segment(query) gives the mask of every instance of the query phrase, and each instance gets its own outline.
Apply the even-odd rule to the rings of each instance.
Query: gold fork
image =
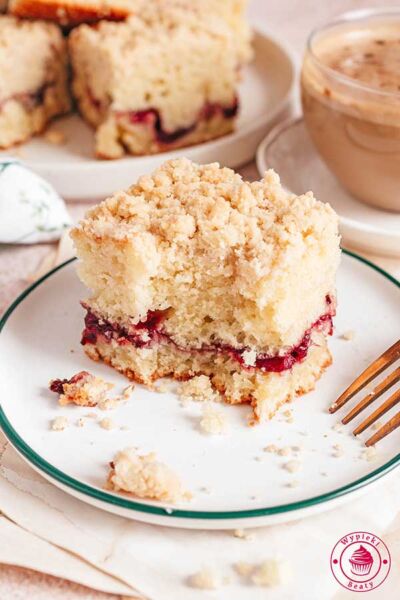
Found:
[[[329,408],[329,413],[334,413],[342,407],[360,391],[380,374],[396,361],[400,359],[400,340],[398,340],[362,372],[356,379],[339,397]],[[400,380],[400,365],[383,380],[353,408],[350,411],[342,420],[342,424],[347,424]],[[394,406],[400,402],[400,387],[390,395],[390,396],[359,425],[354,429],[353,434],[358,435],[364,431]],[[400,426],[400,412],[398,412],[369,438],[365,443],[366,446],[372,446]]]

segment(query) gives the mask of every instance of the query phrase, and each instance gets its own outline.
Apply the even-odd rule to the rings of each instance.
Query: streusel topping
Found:
[[[340,256],[337,217],[329,205],[317,201],[311,192],[297,197],[284,190],[276,173],[269,170],[261,181],[249,183],[229,168],[220,168],[218,164],[198,165],[186,159],[167,161],[150,176],[143,176],[127,191],[118,193],[89,211],[85,219],[72,233],[80,257],[84,259],[79,272],[84,282],[94,292],[89,304],[106,318],[121,322],[129,316],[132,323],[146,320],[147,312],[167,310],[162,328],[181,346],[221,342],[236,347],[246,345],[259,351],[283,348],[297,343],[311,324],[327,311],[326,294],[334,294],[334,279]]]

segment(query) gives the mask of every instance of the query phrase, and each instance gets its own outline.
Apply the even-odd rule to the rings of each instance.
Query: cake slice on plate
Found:
[[[223,18],[186,6],[182,8],[174,5],[162,11],[153,10],[150,2],[148,10],[143,10],[141,17],[131,17],[124,23],[101,22],[96,28],[83,25],[75,29],[70,36],[70,46],[73,71],[73,89],[81,114],[96,130],[96,153],[98,157],[112,159],[128,154],[140,155],[151,154],[203,142],[232,132],[238,112],[237,86],[239,77],[239,57],[234,34]]]
[[[87,311],[82,341],[86,353],[95,360],[103,360],[132,379],[148,384],[160,377],[171,376],[180,380],[206,374],[228,403],[252,403],[256,420],[271,417],[280,405],[313,388],[316,380],[331,361],[327,339],[332,330],[332,318],[335,313],[335,276],[340,256],[337,216],[329,205],[316,201],[311,192],[299,197],[285,192],[273,170],[260,181],[249,184],[231,170],[215,164],[200,166],[184,159],[167,162],[150,176],[144,176],[128,190],[116,194],[91,210],[71,234],[80,260],[78,274],[92,292],[84,304]]]
[[[67,51],[66,44],[59,28],[54,24],[40,21],[30,22],[7,15],[0,15],[0,148],[6,148],[29,139],[33,135],[42,131],[53,117],[67,112],[71,107],[67,85]]]

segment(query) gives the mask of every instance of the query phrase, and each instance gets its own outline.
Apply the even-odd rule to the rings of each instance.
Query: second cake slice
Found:
[[[71,59],[74,73],[73,88],[81,112],[85,119],[96,128],[96,154],[103,158],[118,158],[126,154],[151,154],[206,141],[229,133],[233,128],[238,110],[237,90],[239,59],[233,31],[223,19],[187,6],[183,8],[173,6],[166,11],[147,10],[139,17],[132,17],[125,23],[102,22],[95,28],[84,25],[73,31],[70,37]]]

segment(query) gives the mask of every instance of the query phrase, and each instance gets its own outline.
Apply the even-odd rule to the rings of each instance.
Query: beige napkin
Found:
[[[120,581],[95,568],[88,563],[64,550],[53,545],[23,529],[5,517],[0,516],[0,563],[27,568],[73,581],[94,589],[115,594],[129,594],[133,591]]]
[[[340,590],[330,571],[329,562],[330,552],[340,536],[355,530],[367,530],[388,539],[399,516],[400,474],[396,470],[383,482],[370,488],[367,494],[341,507],[320,515],[286,524],[256,529],[251,540],[237,539],[231,532],[188,531],[142,524],[109,514],[72,498],[43,479],[20,459],[9,445],[5,443],[0,462],[0,508],[7,517],[39,538],[82,558],[89,564],[132,587],[132,595],[153,600],[194,600],[199,597],[199,591],[188,587],[186,577],[203,567],[212,567],[221,579],[228,577],[230,581],[215,592],[205,592],[205,597],[235,600],[286,600],[302,597],[298,595],[299,590],[307,590],[307,600],[332,600]],[[277,587],[265,589],[243,583],[231,568],[238,560],[254,563],[273,557],[287,561],[292,572],[291,580]],[[385,584],[385,600],[395,599],[396,576],[391,583],[390,577]],[[395,562],[400,560],[400,548],[394,544],[390,549]],[[94,587],[101,589],[100,575]],[[58,571],[64,578],[72,576]],[[375,597],[372,591],[368,598]]]

